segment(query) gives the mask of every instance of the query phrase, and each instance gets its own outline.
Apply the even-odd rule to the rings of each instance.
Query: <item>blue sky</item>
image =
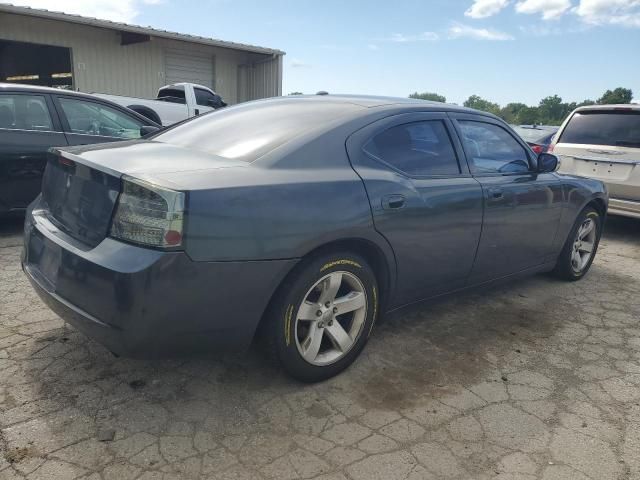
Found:
[[[286,51],[283,92],[301,91],[307,93],[325,90],[334,93],[360,93],[403,96],[415,91],[433,91],[445,95],[449,101],[459,103],[474,93],[502,104],[513,101],[535,104],[544,96],[558,94],[567,102],[599,97],[605,89],[621,86],[634,89],[636,100],[640,99],[640,0],[395,0],[391,1],[333,0],[314,1],[298,0],[58,0],[55,9],[200,35],[276,48]],[[53,9],[48,0],[19,0],[13,3]]]

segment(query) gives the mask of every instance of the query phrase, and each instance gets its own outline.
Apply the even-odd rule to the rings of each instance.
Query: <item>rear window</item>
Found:
[[[640,112],[600,111],[587,112],[578,112],[573,115],[561,135],[559,142],[564,143],[632,147],[640,147]]]
[[[251,162],[298,136],[327,126],[333,121],[346,114],[362,108],[352,104],[310,101],[275,101],[244,104],[208,113],[179,124],[155,136],[153,140],[201,151],[221,157]]]
[[[553,136],[555,130],[529,127],[525,127],[513,126],[514,131],[526,142],[531,143],[543,143],[548,140],[549,137]]]
[[[157,99],[160,100],[172,103],[186,104],[186,100],[185,93],[184,89],[172,88],[164,88],[159,91]]]

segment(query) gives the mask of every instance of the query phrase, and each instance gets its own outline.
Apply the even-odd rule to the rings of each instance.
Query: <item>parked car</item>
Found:
[[[362,350],[379,315],[417,301],[534,272],[554,270],[563,279],[578,280],[587,273],[596,251],[607,206],[607,195],[601,181],[555,174],[556,156],[535,154],[500,118],[457,106],[403,99],[326,95],[286,97],[245,103],[171,127],[142,141],[56,150],[49,158],[42,194],[30,208],[25,225],[23,268],[38,293],[62,318],[120,355],[146,356],[202,348],[239,350],[249,344],[257,331],[290,375],[308,382],[333,376],[351,364]]]
[[[0,83],[0,215],[16,212],[21,213],[40,192],[47,151],[50,147],[58,147],[99,143],[138,138],[145,133],[161,128],[158,124],[134,112],[113,103],[87,95],[69,91],[43,87]]]
[[[625,105],[599,105],[580,107],[570,114],[561,127],[552,146],[553,151],[560,159],[560,172],[578,175],[602,180],[606,184],[611,198],[609,213],[640,219],[640,104]]]
[[[538,154],[546,152],[553,138],[559,127],[552,126],[532,125],[512,125],[513,130],[531,147],[534,152]]]
[[[159,89],[155,100],[98,93],[94,93],[94,95],[126,107],[162,125],[167,126],[197,115],[223,107],[227,105],[218,94],[205,86],[188,83],[178,83],[167,85]]]

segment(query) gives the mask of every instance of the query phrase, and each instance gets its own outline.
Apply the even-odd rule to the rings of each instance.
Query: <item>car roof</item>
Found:
[[[152,125],[158,125],[158,124],[134,111],[116,103],[104,98],[98,97],[94,95],[65,89],[59,89],[50,87],[21,84],[8,83],[0,82],[0,93],[7,92],[42,93],[40,94],[56,94],[68,96],[75,96],[81,98],[86,98],[94,101],[98,101],[104,104],[111,105],[116,108],[122,110],[126,110],[129,114],[144,120]]]
[[[215,91],[210,88],[203,85],[186,82],[175,82],[177,83],[168,84],[163,86],[158,90],[171,89],[185,90],[186,86],[189,85],[193,86],[194,88],[198,88],[206,90],[214,94],[215,94]]]
[[[68,95],[75,95],[75,96],[91,98],[95,99],[96,97],[90,94],[65,89],[61,89],[43,86],[22,84],[6,83],[0,82],[0,92],[7,91],[29,92],[36,93],[43,93],[52,94],[52,93]]]
[[[631,110],[640,111],[640,104],[634,103],[632,104],[614,104],[592,105],[584,106],[576,108],[575,112],[589,111],[606,110]]]
[[[325,103],[329,103],[349,105],[356,105],[366,109],[373,108],[393,108],[404,107],[417,110],[446,111],[484,115],[493,118],[499,118],[492,114],[457,105],[425,100],[401,97],[345,94],[330,94],[323,93],[314,95],[291,95],[253,101],[255,102],[272,102],[274,101],[286,103],[291,102],[307,102],[315,104]]]

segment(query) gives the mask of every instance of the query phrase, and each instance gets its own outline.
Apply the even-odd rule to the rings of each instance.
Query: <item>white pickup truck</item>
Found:
[[[161,125],[167,126],[183,120],[228,105],[213,90],[200,85],[188,83],[177,83],[161,87],[158,91],[156,100],[97,93],[93,93],[93,95],[106,99],[135,111]]]

